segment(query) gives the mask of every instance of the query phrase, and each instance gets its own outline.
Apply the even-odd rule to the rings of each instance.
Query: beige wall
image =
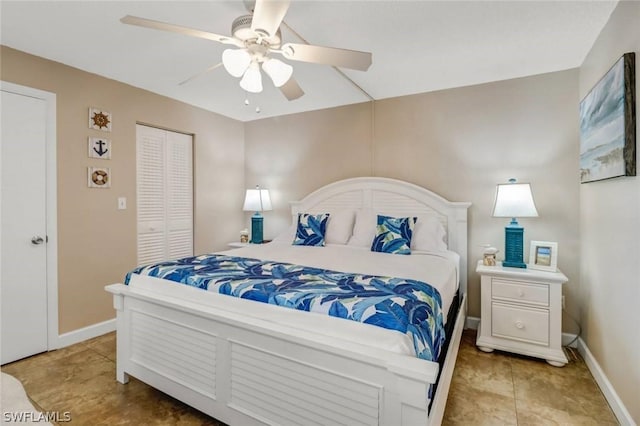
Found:
[[[136,226],[135,127],[138,122],[194,134],[195,206],[195,252],[225,248],[225,243],[237,237],[237,231],[242,225],[241,205],[244,186],[244,131],[242,123],[127,85],[57,63],[23,53],[3,46],[1,50],[1,80],[56,93],[57,97],[57,136],[59,307],[59,332],[63,333],[114,318],[111,297],[103,289],[104,285],[122,281],[125,274],[136,265]],[[113,131],[109,133],[88,129],[88,107],[102,107],[113,114]],[[110,166],[112,175],[112,189],[88,189],[87,184],[87,166]],[[87,154],[87,140],[89,136],[109,137],[112,141],[112,160],[88,159]],[[117,210],[117,197],[127,197],[128,210]]]
[[[640,183],[639,177],[622,177],[580,185],[581,268],[583,339],[613,386],[635,422],[640,424],[640,407],[638,394],[640,390]],[[619,3],[581,67],[579,75],[579,90],[581,99],[620,57],[627,52],[636,52],[636,139],[640,140],[640,58],[640,3],[623,1]],[[637,155],[637,164],[640,165],[640,156]]]
[[[270,239],[287,226],[291,220],[289,202],[301,199],[311,191],[334,181],[359,176],[368,176],[372,174],[372,136],[371,105],[366,103],[317,111],[290,115],[245,123],[245,152],[246,170],[245,181],[249,188],[258,184],[270,190],[274,211],[264,213],[265,238]],[[246,216],[246,227],[250,226],[250,212]]]
[[[480,317],[479,282],[473,266],[481,256],[480,244],[491,243],[503,250],[505,219],[490,217],[496,183],[505,182],[511,177],[531,182],[540,217],[520,220],[525,228],[525,255],[531,239],[559,242],[559,266],[571,280],[564,288],[569,313],[578,316],[577,294],[579,285],[578,182],[577,69],[555,73],[386,100],[251,122],[245,128],[247,183],[260,183],[282,193],[276,205],[276,211],[267,213],[265,219],[271,237],[289,221],[287,200],[300,198],[312,190],[338,179],[369,174],[405,180],[428,188],[451,200],[472,202],[469,218],[469,251],[470,315]],[[573,331],[572,320],[564,319],[564,330]]]

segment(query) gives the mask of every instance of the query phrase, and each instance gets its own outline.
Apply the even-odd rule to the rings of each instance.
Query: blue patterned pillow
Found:
[[[299,213],[296,234],[293,241],[293,245],[318,246],[325,246],[325,237],[329,215],[329,213],[317,214],[313,214]]]
[[[412,253],[410,248],[413,231],[417,218],[413,217],[397,218],[388,216],[378,215],[377,220],[376,234],[371,247],[371,251],[407,255]]]

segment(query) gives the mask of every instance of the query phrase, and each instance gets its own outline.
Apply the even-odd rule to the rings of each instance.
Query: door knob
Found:
[[[32,236],[31,242],[32,244],[37,245],[41,244],[45,241],[44,240],[42,237],[38,236],[34,236],[33,238]]]

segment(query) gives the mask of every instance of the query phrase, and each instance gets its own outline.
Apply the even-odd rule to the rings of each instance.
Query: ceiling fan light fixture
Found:
[[[261,73],[257,63],[256,62],[252,62],[244,74],[244,75],[240,82],[240,87],[248,92],[255,93],[259,93],[263,90]]]
[[[222,61],[225,68],[229,74],[235,77],[242,77],[245,73],[250,65],[252,59],[250,53],[245,49],[225,49],[222,55]]]
[[[262,64],[262,68],[267,75],[271,78],[276,88],[284,85],[291,77],[293,72],[293,67],[277,59],[269,58]]]

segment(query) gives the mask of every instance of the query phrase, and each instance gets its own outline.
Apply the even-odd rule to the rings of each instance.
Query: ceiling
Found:
[[[579,67],[616,5],[617,1],[397,1],[292,1],[284,22],[311,44],[373,52],[373,65],[365,72],[343,69],[344,73],[368,94],[363,92],[330,66],[288,61],[294,68],[294,76],[306,95],[290,102],[264,77],[264,92],[248,95],[249,105],[244,104],[247,95],[238,85],[239,81],[220,67],[186,84],[177,84],[217,63],[227,46],[211,41],[122,24],[119,19],[128,14],[230,36],[231,21],[247,12],[243,1],[7,1],[0,2],[1,44],[138,87],[239,120],[244,121],[356,103],[387,98],[563,70]],[[282,30],[284,42],[302,42],[284,26]]]

